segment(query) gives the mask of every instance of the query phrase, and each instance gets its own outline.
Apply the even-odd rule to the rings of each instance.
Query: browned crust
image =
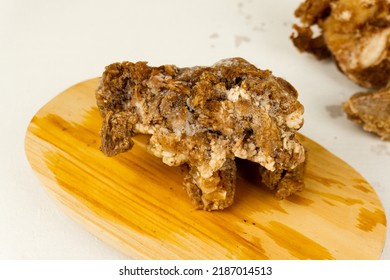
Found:
[[[364,130],[371,132],[381,137],[382,139],[390,141],[390,88],[386,88],[378,91],[364,92],[355,93],[348,101],[346,101],[343,105],[344,110],[349,118],[362,126]]]
[[[291,36],[292,41],[299,51],[313,54],[316,58],[321,59],[332,57],[340,70],[350,79],[361,86],[376,89],[390,85],[390,45],[390,3],[386,0],[358,0],[354,1],[344,0],[306,0],[296,9],[295,14],[300,20],[300,24],[293,25],[295,32]],[[318,29],[319,35],[313,35],[313,29]],[[387,43],[383,44],[383,37],[387,37]]]
[[[147,150],[158,157],[162,158],[163,162],[171,166],[183,165],[185,175],[184,184],[186,190],[198,209],[216,210],[225,208],[232,204],[234,198],[236,169],[234,161],[235,157],[244,158],[258,163],[271,172],[282,172],[293,180],[297,179],[295,168],[305,160],[304,149],[295,136],[295,132],[303,125],[303,107],[297,100],[298,93],[293,86],[283,79],[273,76],[271,71],[259,69],[241,58],[224,59],[210,67],[179,68],[173,65],[165,65],[158,67],[150,67],[144,62],[133,63],[129,62],[117,63],[107,66],[96,93],[97,105],[104,120],[101,131],[102,150],[106,155],[111,156],[124,152],[133,146],[131,138],[136,133],[152,134]],[[279,183],[282,189],[287,189],[284,185],[283,180]],[[290,188],[289,194],[293,193],[294,188]]]

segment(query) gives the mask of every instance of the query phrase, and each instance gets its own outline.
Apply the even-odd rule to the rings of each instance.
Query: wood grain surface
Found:
[[[378,259],[385,243],[386,219],[380,200],[368,182],[346,163],[310,139],[299,135],[309,154],[304,191],[281,201],[275,199],[273,192],[260,185],[256,165],[242,160],[238,161],[237,190],[233,206],[222,211],[208,212],[194,209],[182,186],[182,176],[180,169],[164,165],[161,160],[147,153],[145,148],[149,137],[142,135],[134,137],[135,145],[131,151],[111,158],[104,156],[99,149],[99,134],[101,119],[95,103],[94,93],[99,79],[92,79],[73,86],[57,96],[42,108],[32,119],[26,133],[25,144],[26,153],[30,164],[49,193],[70,216],[93,234],[132,258],[143,259]]]

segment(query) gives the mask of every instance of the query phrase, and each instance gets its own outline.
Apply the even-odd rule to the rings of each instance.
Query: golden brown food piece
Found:
[[[259,170],[262,178],[262,182],[272,190],[275,189],[277,190],[275,194],[276,198],[280,199],[284,199],[294,193],[298,191],[302,191],[304,187],[304,176],[306,168],[306,160],[291,170],[287,172],[283,170],[271,171],[263,167],[260,167]],[[305,158],[307,158],[307,153],[305,150]]]
[[[301,21],[302,26],[293,25],[297,33],[291,36],[293,42],[300,51],[313,53],[316,57],[320,59],[332,56],[342,72],[353,81],[362,86],[370,88],[381,88],[390,85],[390,0],[305,0],[294,13]],[[318,28],[320,34],[314,36],[313,27]]]
[[[381,137],[382,139],[390,141],[390,87],[378,91],[370,92],[362,92],[354,94],[348,101],[343,104],[344,110],[347,114],[348,118],[362,125],[364,130],[375,133]]]
[[[296,90],[286,81],[273,75],[269,70],[261,70],[241,58],[223,59],[211,67],[179,68],[173,65],[150,67],[144,62],[133,63],[129,62],[117,63],[107,66],[96,93],[98,107],[104,120],[101,131],[102,151],[109,157],[130,149],[133,144],[131,138],[136,133],[151,134],[147,150],[170,166],[182,166],[185,173],[184,183],[185,189],[197,208],[207,210],[223,209],[232,204],[235,191],[236,165],[234,159],[238,157],[258,163],[270,172],[281,173],[280,178],[269,188],[278,189],[283,180],[296,173],[295,168],[305,161],[304,148],[295,137],[295,133],[303,124],[303,106],[298,102]],[[289,194],[302,189],[302,178],[295,178],[293,184],[289,183]]]

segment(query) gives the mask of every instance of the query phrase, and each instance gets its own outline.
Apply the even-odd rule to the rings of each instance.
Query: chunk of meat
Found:
[[[382,139],[390,141],[390,87],[378,91],[368,92],[360,92],[355,94],[347,101],[343,105],[344,110],[347,114],[348,118],[362,125],[363,129],[369,132],[379,135]]]
[[[294,13],[301,20],[301,26],[294,25],[296,33],[291,36],[293,42],[300,51],[313,53],[319,59],[333,56],[338,67],[346,76],[359,85],[369,88],[381,88],[390,85],[390,1],[386,0],[305,0]],[[316,29],[320,30],[318,35],[314,35]]]
[[[151,134],[147,150],[170,166],[182,166],[185,174],[184,185],[187,192],[198,209],[209,210],[223,209],[232,204],[235,191],[236,168],[234,158],[238,157],[258,163],[270,172],[281,172],[280,186],[284,185],[283,178],[288,178],[305,159],[304,149],[295,136],[296,131],[303,125],[303,107],[297,99],[297,92],[288,82],[272,75],[271,71],[258,69],[240,57],[222,60],[210,67],[179,68],[173,65],[150,67],[144,62],[133,63],[129,62],[117,63],[107,66],[96,93],[97,104],[103,119],[103,125],[101,131],[102,151],[110,157],[132,148],[131,138],[135,133]],[[295,176],[290,176],[298,184],[290,189],[289,194],[302,189],[303,181]],[[280,184],[276,183],[269,188],[278,189]]]

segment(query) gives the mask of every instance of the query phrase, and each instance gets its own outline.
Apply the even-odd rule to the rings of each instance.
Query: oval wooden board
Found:
[[[223,211],[209,212],[194,210],[182,186],[182,177],[179,168],[169,167],[145,151],[147,136],[135,136],[135,145],[131,151],[112,158],[105,157],[99,150],[99,134],[101,119],[95,104],[94,92],[99,79],[93,79],[78,84],[68,89],[45,105],[33,118],[28,128],[25,141],[25,148],[29,162],[47,190],[74,219],[92,233],[132,258],[161,259],[376,259],[380,257],[385,242],[386,218],[381,203],[372,187],[354,169],[319,145],[304,136],[299,136],[309,152],[305,190],[282,201],[276,200],[272,192],[259,184],[255,164],[239,160],[236,198],[233,206]]]

